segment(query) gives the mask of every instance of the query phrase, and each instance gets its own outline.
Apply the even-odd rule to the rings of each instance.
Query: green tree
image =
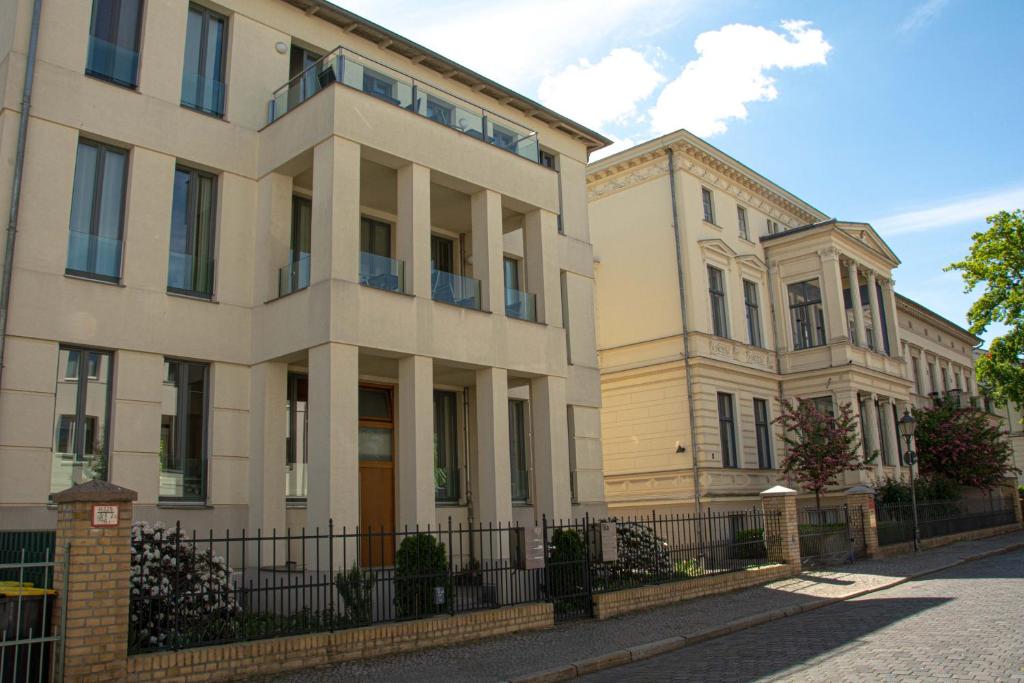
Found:
[[[1006,333],[993,340],[987,353],[978,359],[976,366],[978,382],[986,388],[990,396],[1001,406],[1008,401],[1024,406],[1024,303],[1024,209],[1011,212],[1001,211],[985,219],[990,227],[984,232],[974,233],[969,254],[965,259],[952,264],[945,269],[960,271],[965,284],[965,292],[970,292],[980,286],[985,289],[967,312],[971,332],[980,335],[992,324],[1003,324],[1008,328]]]
[[[953,401],[944,400],[934,407],[913,410],[916,423],[914,436],[918,459],[918,467],[922,476],[929,479],[945,479],[962,486],[969,486],[989,490],[1001,484],[1005,478],[1019,471],[1013,466],[1013,451],[1003,432],[991,422],[986,414],[972,408],[958,408]]]

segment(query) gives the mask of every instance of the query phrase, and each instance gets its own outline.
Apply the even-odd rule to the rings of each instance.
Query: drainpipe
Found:
[[[18,217],[28,124],[39,31],[42,0],[35,0],[33,10],[21,105],[15,162],[11,193],[9,220],[6,237],[2,278],[0,286],[0,385],[2,385],[2,376],[7,333],[7,325]]]
[[[776,313],[776,302],[774,292],[773,280],[770,261],[767,254],[767,250],[765,250],[765,262],[767,273],[768,292],[769,302],[769,312],[773,337],[776,363],[776,373],[779,378],[777,383],[778,387],[778,398],[780,412],[782,409],[784,399],[783,384],[781,378],[781,342],[778,331],[778,325]]]
[[[675,247],[678,292],[682,329],[683,358],[691,440],[691,456],[693,472],[695,505],[697,516],[701,515],[701,489],[699,479],[699,468],[695,421],[692,378],[690,370],[690,355],[688,339],[688,328],[685,297],[684,270],[682,256],[682,247],[674,164],[674,151],[670,146],[667,151],[672,217]]]

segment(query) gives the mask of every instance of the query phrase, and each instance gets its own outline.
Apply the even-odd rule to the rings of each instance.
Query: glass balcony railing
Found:
[[[115,280],[119,278],[120,274],[122,247],[122,241],[118,239],[108,238],[88,233],[71,230],[69,234],[69,242],[67,262],[67,269],[76,273],[94,275],[107,279]]]
[[[284,296],[291,293],[308,287],[310,282],[310,254],[304,254],[297,260],[291,261],[287,264],[279,269],[279,296]]]
[[[431,291],[433,300],[472,309],[481,310],[481,284],[479,280],[442,271],[432,270],[431,275]]]
[[[536,322],[536,295],[516,289],[505,288],[505,308],[507,316],[529,321]]]
[[[355,89],[534,162],[539,163],[539,145],[537,133],[459,97],[344,48],[339,47],[276,90],[268,107],[268,123],[272,123],[330,84],[339,83]]]
[[[124,48],[91,35],[89,43],[86,71],[88,74],[109,80],[119,84],[134,87],[137,83],[139,55],[135,50]]]
[[[405,265],[403,261],[366,252],[360,252],[360,283],[367,286],[393,292],[405,292]]]
[[[224,96],[225,86],[223,82],[194,74],[184,74],[182,82],[181,103],[185,106],[206,113],[221,117],[224,113]]]
[[[172,252],[169,254],[168,289],[180,292],[208,297],[212,292],[214,259],[197,259],[194,255],[182,253]]]

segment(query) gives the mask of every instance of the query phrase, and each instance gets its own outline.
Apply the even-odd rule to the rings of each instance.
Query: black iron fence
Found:
[[[51,538],[48,547],[36,543],[35,532],[3,532],[6,537],[0,559],[0,660],[0,681],[37,682],[60,681],[63,661],[62,636],[65,619],[64,602],[60,611],[55,610],[57,592],[52,588],[55,565]],[[67,548],[64,554],[63,577],[67,577],[70,552]],[[14,533],[21,534],[22,548],[15,549]],[[66,580],[62,590],[67,590]]]
[[[331,528],[280,534],[186,534],[179,529],[137,524],[133,527],[129,643],[130,653],[171,649],[323,631],[542,601],[552,602],[557,620],[592,616],[594,593],[685,579],[694,579],[764,565],[779,558],[778,532],[782,514],[753,510],[685,516],[653,516],[596,522],[589,518],[553,523],[545,519],[538,528],[509,525],[464,526],[450,524],[439,528],[375,531]]]
[[[801,559],[804,564],[829,564],[853,561],[858,553],[858,548],[862,542],[858,541],[857,527],[861,512],[860,508],[851,509],[845,506],[800,509],[798,513],[798,529]],[[862,531],[859,538],[863,538]]]
[[[9,581],[32,582],[36,587],[52,588],[52,573],[45,566],[25,568],[24,563],[46,562],[53,559],[55,551],[56,530],[0,530],[0,565],[17,565],[17,567],[6,569],[0,569],[0,582]]]
[[[1016,502],[1000,495],[993,495],[985,498],[919,502],[917,506],[918,523],[921,538],[924,539],[1010,524],[1017,520],[1012,505]],[[913,508],[911,503],[881,503],[876,505],[878,543],[882,545],[914,541]]]

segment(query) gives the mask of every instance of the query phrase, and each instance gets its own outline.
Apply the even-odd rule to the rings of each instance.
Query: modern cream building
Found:
[[[836,220],[683,129],[604,159],[588,166],[590,222],[595,252],[598,347],[602,390],[602,441],[608,505],[612,512],[691,511],[695,508],[733,509],[754,503],[757,493],[781,481],[778,464],[785,448],[776,424],[781,400],[815,399],[823,411],[848,403],[859,418],[866,450],[879,456],[869,472],[847,474],[844,485],[900,476],[901,448],[896,421],[911,404],[920,400],[906,358],[928,359],[948,377],[947,390],[957,381],[966,392],[973,392],[971,351],[976,339],[895,293],[892,273],[900,261],[869,224]]]
[[[321,526],[389,528],[444,523],[524,522],[604,511],[599,415],[600,393],[593,314],[593,258],[588,225],[585,178],[587,155],[608,140],[440,55],[322,0],[42,0],[23,168],[15,162],[35,0],[6,0],[0,6],[0,209],[7,217],[15,174],[21,177],[0,402],[0,527],[53,528],[49,494],[98,475],[139,492],[138,517],[200,529],[277,529]]]

